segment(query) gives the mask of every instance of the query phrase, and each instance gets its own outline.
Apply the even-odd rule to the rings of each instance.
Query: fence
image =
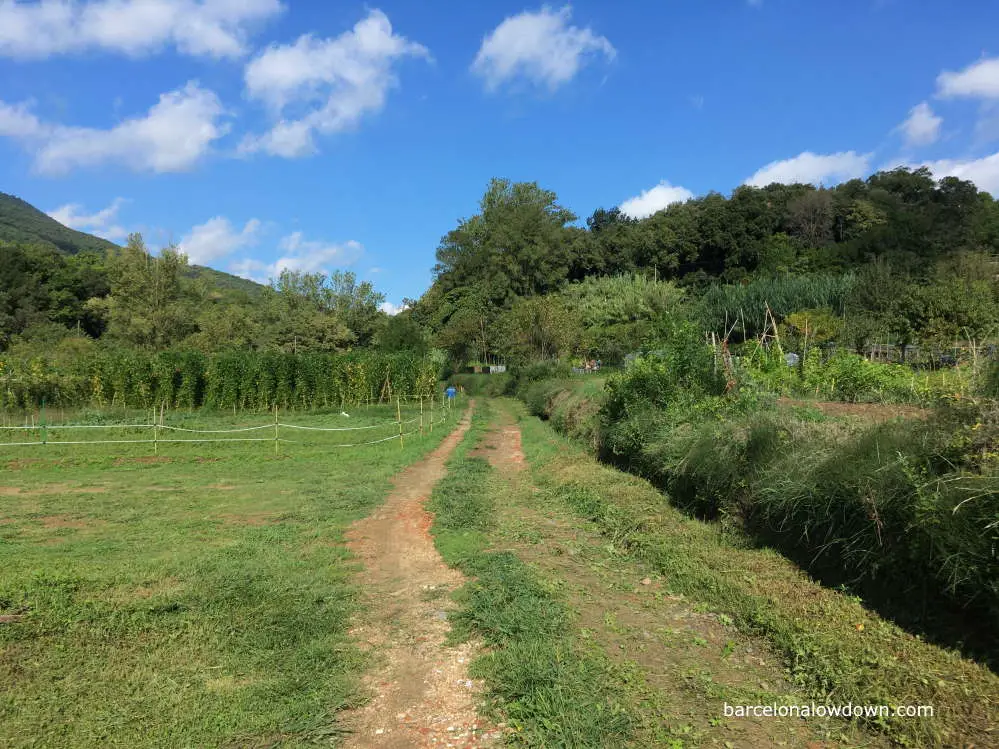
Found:
[[[429,400],[429,411],[424,410],[424,400],[418,396],[406,399],[411,402],[419,401],[419,414],[403,420],[402,407],[403,395],[396,398],[396,419],[358,426],[319,426],[281,422],[277,406],[273,412],[273,420],[263,424],[227,429],[201,429],[165,424],[164,409],[150,411],[152,417],[149,423],[69,424],[46,424],[45,411],[41,411],[39,423],[20,426],[0,426],[0,434],[26,434],[35,438],[18,441],[0,441],[0,448],[9,447],[151,444],[156,455],[160,444],[195,443],[226,443],[271,442],[278,453],[280,443],[299,444],[321,444],[309,439],[292,439],[281,434],[283,429],[303,436],[336,433],[358,434],[358,441],[330,443],[322,442],[324,446],[342,448],[360,447],[398,440],[401,446],[407,436],[429,432],[448,420],[451,410],[451,402]],[[66,431],[71,434],[89,434],[88,430],[113,430],[143,433],[145,429],[151,431],[151,435],[134,438],[110,439],[52,439],[51,435]],[[374,439],[363,439],[374,430],[392,428],[392,434]],[[229,436],[227,435],[265,433],[269,436]]]

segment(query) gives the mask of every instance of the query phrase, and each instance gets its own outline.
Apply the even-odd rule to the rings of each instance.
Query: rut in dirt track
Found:
[[[476,651],[475,643],[446,644],[450,626],[446,618],[452,606],[448,595],[465,581],[460,573],[444,564],[429,534],[432,518],[423,506],[436,483],[446,474],[445,462],[468,430],[473,403],[457,427],[430,456],[404,470],[395,480],[395,488],[377,512],[353,525],[348,534],[348,546],[365,565],[358,578],[367,599],[362,620],[351,631],[360,643],[374,651],[376,665],[364,678],[366,690],[374,696],[367,705],[344,715],[344,726],[351,732],[346,747],[474,747],[490,745],[499,733],[487,729],[478,718],[477,709],[482,686],[468,677],[468,666]]]

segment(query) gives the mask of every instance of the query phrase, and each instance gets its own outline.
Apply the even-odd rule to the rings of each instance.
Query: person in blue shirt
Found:
[[[454,385],[449,385],[445,391],[447,397],[451,402],[455,399],[457,391]]]

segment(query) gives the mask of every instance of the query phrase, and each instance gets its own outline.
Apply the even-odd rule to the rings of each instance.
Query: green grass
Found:
[[[281,444],[279,456],[268,443],[161,445],[155,462],[148,445],[0,448],[0,716],[0,747],[61,747],[300,746],[327,743],[338,734],[337,712],[356,701],[355,678],[363,663],[346,630],[357,605],[352,579],[355,568],[344,545],[343,531],[350,522],[368,513],[389,492],[391,476],[435,447],[451,425],[426,436],[350,450],[331,448],[339,433],[317,436],[312,444]],[[261,417],[194,414],[179,422],[188,426],[224,428]],[[295,423],[334,423],[333,417],[299,416]],[[354,425],[383,418],[379,413],[350,418]]]
[[[901,745],[925,747],[992,743],[999,682],[995,674],[949,651],[927,644],[867,610],[858,599],[819,586],[773,550],[748,548],[744,536],[682,515],[649,483],[600,464],[580,446],[554,434],[545,424],[525,416],[520,408],[523,447],[537,485],[554,502],[562,502],[595,524],[615,547],[651,565],[666,580],[670,591],[726,615],[744,631],[766,638],[785,659],[792,679],[806,695],[829,703],[933,705],[937,713],[933,719],[897,719],[871,724]]]
[[[509,737],[517,744],[534,747],[610,747],[627,745],[632,733],[632,719],[621,705],[621,694],[614,683],[604,658],[586,649],[575,637],[571,612],[555,591],[548,588],[535,572],[510,552],[490,550],[490,531],[495,528],[495,499],[502,491],[501,479],[483,458],[469,455],[470,449],[479,441],[488,418],[488,404],[480,404],[468,436],[448,463],[449,473],[434,490],[429,508],[436,514],[432,532],[444,559],[474,579],[455,595],[461,608],[452,619],[456,638],[478,636],[489,648],[473,665],[473,675],[486,680],[494,719],[506,721],[512,732]]]

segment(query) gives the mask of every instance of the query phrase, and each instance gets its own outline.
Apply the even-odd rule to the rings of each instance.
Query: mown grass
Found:
[[[460,609],[453,619],[455,637],[480,637],[489,648],[473,665],[473,674],[487,683],[494,719],[507,721],[512,742],[533,747],[610,747],[627,745],[632,733],[632,718],[621,704],[622,700],[604,659],[583,647],[571,628],[572,614],[562,600],[532,570],[509,551],[490,551],[490,531],[495,528],[495,503],[503,487],[487,461],[468,452],[478,443],[488,419],[488,404],[482,404],[473,419],[471,431],[448,464],[449,473],[435,488],[429,508],[436,514],[432,531],[444,559],[474,579],[456,594]]]
[[[343,529],[386,496],[392,475],[436,446],[449,429],[438,427],[434,435],[351,450],[333,450],[327,443],[282,445],[279,456],[263,443],[162,445],[155,461],[148,445],[23,448],[6,448],[0,470],[0,745],[57,747],[300,746],[328,743],[338,735],[337,712],[355,702],[355,677],[363,664],[346,631],[357,604],[352,579],[355,568],[343,543]],[[202,427],[235,425],[232,419],[194,414],[184,423]]]
[[[771,550],[750,548],[743,535],[726,531],[723,526],[692,519],[671,506],[652,484],[603,465],[578,445],[555,434],[546,424],[524,416],[521,408],[523,447],[537,483],[555,501],[563,501],[580,515],[596,523],[614,546],[645,561],[659,571],[671,592],[685,596],[731,618],[744,631],[765,637],[785,658],[792,678],[807,695],[831,704],[933,705],[934,718],[875,720],[867,727],[884,732],[902,746],[994,745],[999,704],[999,677],[953,652],[925,643],[866,609],[858,599],[817,585],[785,558]]]

